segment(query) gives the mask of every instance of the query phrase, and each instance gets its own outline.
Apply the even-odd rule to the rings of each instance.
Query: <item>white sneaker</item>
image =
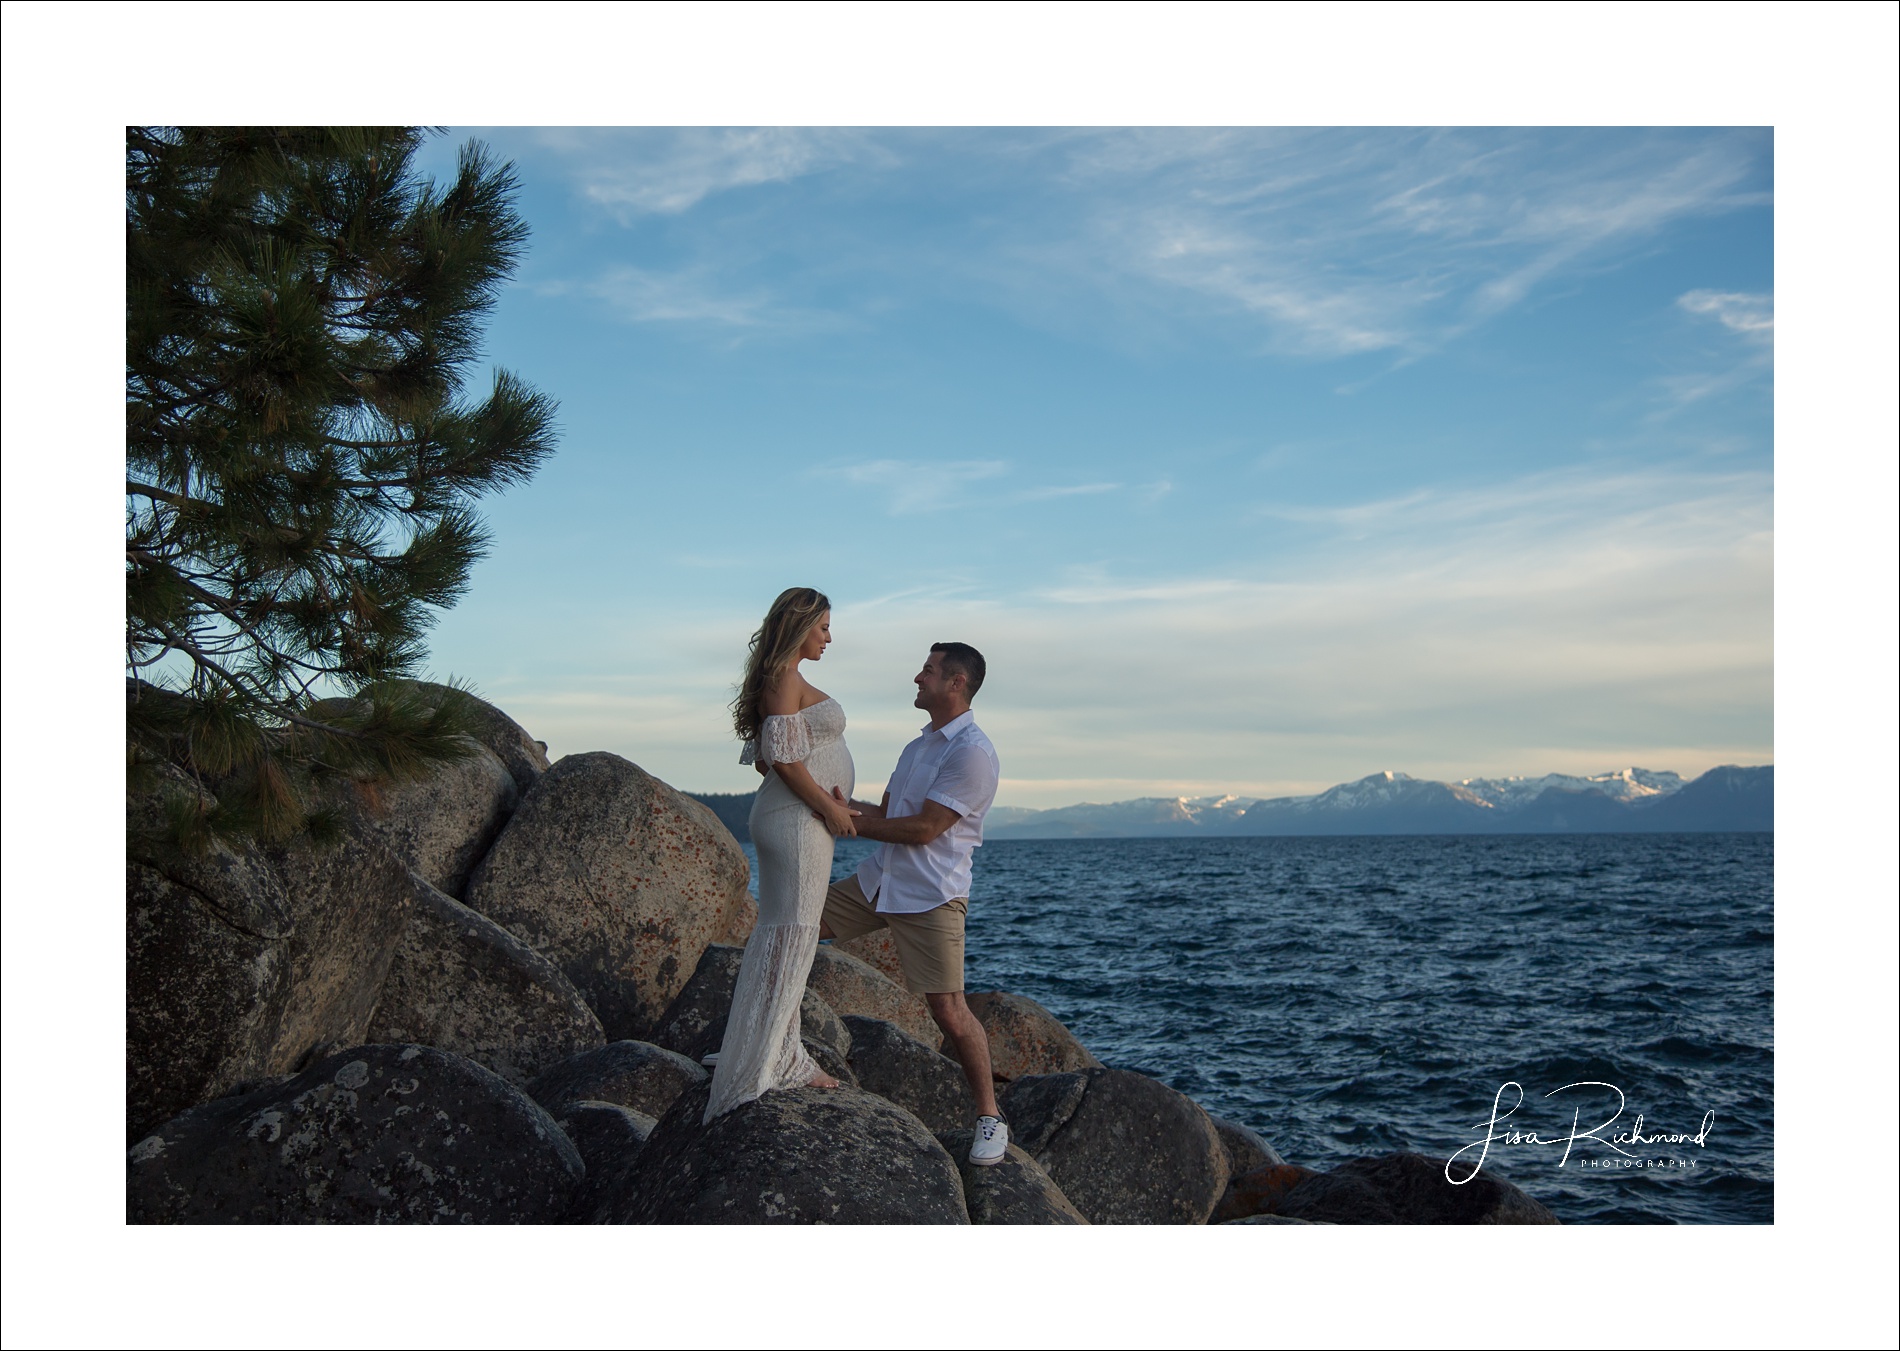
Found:
[[[716,1067],[720,1058],[720,1052],[712,1052],[701,1056],[700,1061],[701,1065],[711,1068]]]
[[[1005,1158],[1008,1141],[1008,1127],[999,1117],[985,1115],[978,1118],[973,1142],[968,1161],[973,1165],[988,1166],[1000,1163]]]

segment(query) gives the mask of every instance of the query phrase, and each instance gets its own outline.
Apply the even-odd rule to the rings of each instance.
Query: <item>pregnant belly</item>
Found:
[[[848,798],[855,789],[855,772],[853,760],[843,740],[839,739],[816,748],[806,761],[807,766],[819,786],[827,790],[837,786]]]
[[[854,762],[841,739],[818,747],[802,762],[820,787],[828,791],[836,786],[848,799],[855,790]],[[760,791],[756,809],[775,810],[805,805],[774,772],[766,780]]]

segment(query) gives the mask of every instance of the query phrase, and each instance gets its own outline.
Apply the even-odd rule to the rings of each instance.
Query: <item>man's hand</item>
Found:
[[[834,798],[849,809],[854,817],[866,816],[879,817],[883,815],[881,809],[874,807],[869,804],[850,799],[845,796],[840,788],[834,786],[831,791]]]
[[[855,814],[828,799],[821,799],[821,804],[827,809],[818,817],[834,836],[843,837],[856,835],[854,816]]]
[[[864,813],[859,809],[865,805],[854,803],[844,795],[840,788],[835,785],[830,791],[833,799],[847,810],[849,816],[854,818],[861,817]],[[813,815],[815,819],[825,820],[824,815],[814,810]]]

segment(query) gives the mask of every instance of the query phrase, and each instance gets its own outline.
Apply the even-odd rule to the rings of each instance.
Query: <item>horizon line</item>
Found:
[[[1594,775],[1572,774],[1555,771],[1537,775],[1474,775],[1458,779],[1424,778],[1399,770],[1379,770],[1353,778],[1340,780],[1311,792],[1282,794],[1274,797],[1256,796],[1229,790],[1194,793],[1155,793],[1104,801],[1083,800],[1052,807],[1017,807],[999,800],[988,810],[1001,809],[1038,812],[1065,810],[1072,807],[1097,806],[1106,807],[1146,801],[1186,802],[1206,798],[1222,798],[1262,803],[1316,797],[1332,789],[1388,775],[1418,782],[1461,786],[1473,782],[1528,781],[1556,777],[1586,780],[1611,777],[1624,771],[1611,769]],[[1685,777],[1673,770],[1656,770],[1643,766],[1626,766],[1627,771],[1676,775],[1686,786],[1720,769],[1752,769],[1773,768],[1773,759],[1753,764],[1725,762],[1711,766],[1699,775]],[[676,788],[690,797],[743,797],[757,791],[715,790],[703,792]]]

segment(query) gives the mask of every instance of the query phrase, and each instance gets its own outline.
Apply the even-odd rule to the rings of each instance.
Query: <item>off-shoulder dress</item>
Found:
[[[744,952],[704,1119],[708,1121],[773,1089],[804,1085],[819,1072],[800,1039],[800,1006],[816,948],[833,858],[834,836],[776,773],[767,773],[755,798],[748,822],[758,859],[759,917]],[[829,697],[792,715],[765,717],[757,741],[746,743],[741,762],[803,763],[821,789],[839,788],[848,798],[855,786],[854,764],[843,738],[846,721],[841,705]]]

